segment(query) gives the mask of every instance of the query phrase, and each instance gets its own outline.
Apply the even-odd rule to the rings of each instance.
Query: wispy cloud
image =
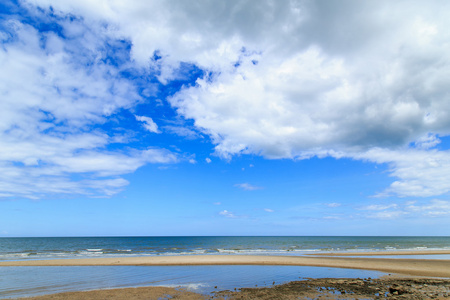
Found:
[[[233,213],[227,210],[222,210],[224,211],[219,212],[219,215],[229,218],[238,218],[238,216],[237,216]]]
[[[195,131],[185,126],[184,126],[165,125],[167,126],[163,126],[163,130],[168,133],[176,134],[176,135],[192,140],[200,138],[202,138],[202,135]]]
[[[398,205],[396,204],[383,205],[379,205],[375,204],[376,205],[371,205],[360,208],[363,210],[376,210],[374,211],[380,210],[393,209],[398,208]]]
[[[252,185],[248,183],[243,183],[239,184],[235,184],[234,186],[242,189],[247,191],[251,191],[263,189],[262,187]]]
[[[446,217],[450,215],[450,201],[434,199],[419,204],[416,202],[407,202],[399,204],[392,204],[380,205],[376,204],[360,208],[361,210],[374,211],[367,214],[366,216],[370,218],[381,219],[397,219],[403,217],[415,217],[419,218],[424,217]]]
[[[160,132],[157,125],[152,119],[152,118],[144,116],[139,116],[135,115],[135,118],[139,121],[144,123],[143,126],[146,130],[155,133],[160,133]]]

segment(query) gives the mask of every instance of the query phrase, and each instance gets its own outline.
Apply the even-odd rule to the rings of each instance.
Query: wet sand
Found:
[[[450,250],[425,250],[405,251],[399,250],[397,251],[388,251],[366,252],[338,252],[309,254],[307,255],[314,256],[380,256],[413,255],[450,255]]]
[[[405,259],[366,257],[353,257],[331,256],[326,256],[262,256],[240,255],[203,255],[181,256],[159,256],[137,257],[99,258],[71,259],[6,261],[0,262],[0,267],[3,266],[173,266],[177,265],[181,266],[192,265],[273,265],[325,267],[359,269],[372,270],[407,275],[434,277],[443,277],[450,278],[450,260]],[[411,253],[417,256],[417,251]],[[369,256],[367,252],[363,256]]]

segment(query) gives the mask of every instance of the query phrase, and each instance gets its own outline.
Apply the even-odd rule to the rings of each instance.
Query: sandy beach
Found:
[[[398,250],[396,251],[389,251],[367,252],[340,252],[322,253],[308,254],[314,256],[396,256],[403,255],[401,256],[408,255],[450,255],[450,250],[424,250],[406,251]]]
[[[353,257],[331,256],[326,256],[262,256],[240,255],[203,255],[181,256],[158,256],[136,257],[96,258],[72,259],[6,261],[0,262],[0,267],[3,266],[166,266],[207,265],[270,265],[303,266],[328,267],[372,270],[405,275],[450,278],[450,260],[405,259],[368,257]],[[402,252],[402,255],[409,253],[417,255],[417,252]],[[438,254],[449,254],[449,252],[442,251]],[[370,253],[364,253],[364,256],[370,256]],[[420,252],[423,254],[427,252]]]

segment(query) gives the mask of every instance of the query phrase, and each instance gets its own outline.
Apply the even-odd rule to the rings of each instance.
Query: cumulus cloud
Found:
[[[67,22],[63,26],[65,31],[75,36],[86,27],[92,28],[84,37],[84,45],[100,45],[106,40],[129,40],[131,49],[128,63],[141,70],[151,70],[163,85],[184,77],[183,66],[194,66],[204,72],[193,85],[187,85],[167,99],[180,116],[193,120],[197,130],[210,137],[214,144],[216,154],[227,159],[240,154],[254,154],[273,159],[281,158],[300,159],[331,156],[337,158],[344,157],[388,164],[395,181],[379,195],[418,196],[424,197],[448,193],[450,188],[443,177],[431,177],[448,174],[449,152],[430,150],[439,143],[439,138],[450,135],[450,107],[448,103],[450,78],[448,42],[450,38],[448,12],[450,3],[439,1],[345,1],[337,3],[322,1],[231,1],[224,2],[198,1],[197,5],[184,1],[130,1],[126,2],[31,0],[25,2],[64,17],[68,14],[81,17],[79,22]],[[6,65],[17,70],[14,74],[31,74],[41,72],[40,76],[29,76],[36,89],[31,93],[12,79],[18,93],[31,96],[62,91],[63,99],[69,99],[74,90],[82,90],[86,96],[74,101],[77,109],[70,109],[47,100],[48,109],[32,112],[40,118],[55,118],[80,126],[88,122],[99,122],[117,109],[129,106],[139,98],[128,81],[112,76],[117,70],[108,65],[86,71],[71,65],[62,49],[68,44],[49,34],[47,51],[53,50],[57,55],[49,55],[37,46],[40,39],[27,29],[21,42],[36,48],[35,55],[11,45],[3,55],[21,55],[23,59],[3,58]],[[68,87],[66,74],[74,74],[80,84]],[[24,97],[17,95],[21,99],[27,99],[26,107],[46,97]],[[5,85],[10,86],[10,78],[1,78]],[[91,98],[109,100],[96,101],[94,109]],[[5,116],[9,121],[15,119],[13,114]],[[49,122],[40,122],[42,131]],[[22,163],[33,163],[32,157]]]
[[[450,193],[450,183],[448,179],[448,174],[450,174],[450,151],[439,151],[435,149],[427,150],[420,149],[394,150],[375,148],[363,153],[357,154],[353,157],[360,159],[365,159],[380,164],[387,163],[390,167],[391,176],[397,178],[386,190],[378,194],[379,198],[394,195],[402,197],[413,196],[428,197]]]
[[[2,197],[25,197],[35,199],[51,194],[82,194],[92,196],[110,196],[122,190],[129,183],[120,176],[134,171],[147,163],[169,163],[177,161],[176,155],[164,149],[150,148],[141,150],[126,148],[110,148],[111,143],[125,143],[129,140],[125,134],[101,131],[101,126],[121,109],[130,109],[142,100],[132,82],[118,75],[120,70],[112,64],[105,62],[107,37],[100,32],[87,28],[82,21],[76,18],[59,20],[65,31],[65,38],[53,31],[40,32],[32,25],[13,19],[1,20],[2,44],[0,51],[0,64],[2,68],[0,75],[0,165],[0,193]],[[34,12],[47,22],[47,16]],[[121,54],[117,51],[117,60]]]

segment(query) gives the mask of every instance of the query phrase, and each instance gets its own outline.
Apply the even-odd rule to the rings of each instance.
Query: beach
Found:
[[[410,299],[425,299],[431,295],[442,298],[449,293],[450,265],[450,237],[237,237],[212,237],[116,237],[0,238],[0,299],[19,299],[25,297],[39,297],[35,299],[165,299],[168,294],[174,299],[200,299],[212,297],[216,299],[289,299],[289,297],[335,299],[352,294],[356,298],[371,299],[379,295],[388,295]]]
[[[169,295],[174,299],[204,299],[208,298],[221,299],[271,299],[276,298],[289,299],[298,297],[302,299],[320,297],[324,299],[356,299],[361,296],[371,300],[383,296],[398,297],[406,299],[443,299],[450,296],[450,260],[434,259],[381,258],[376,256],[387,255],[435,255],[450,254],[450,251],[416,251],[378,252],[323,254],[296,257],[292,256],[218,255],[162,256],[150,257],[135,257],[64,259],[8,261],[0,261],[0,267],[15,266],[41,267],[56,266],[72,267],[87,266],[203,266],[208,265],[217,266],[221,265],[276,266],[308,266],[328,268],[342,268],[380,271],[387,275],[377,278],[317,278],[262,287],[244,288],[236,286],[235,290],[218,290],[208,295],[197,293],[180,288],[170,287],[147,287],[112,289],[108,289],[62,293],[33,297],[27,299],[117,299],[160,299]]]
[[[406,259],[366,257],[351,257],[333,256],[329,254],[326,256],[290,256],[224,255],[161,256],[145,257],[119,257],[115,258],[111,257],[75,259],[30,260],[14,261],[4,261],[0,262],[0,267],[3,266],[178,266],[201,265],[261,265],[306,266],[340,268],[372,270],[405,275],[437,277],[450,277],[450,260]],[[402,252],[402,255],[412,255],[417,254],[414,252]],[[364,256],[370,256],[372,253],[364,253]],[[440,253],[450,254],[450,252],[441,251]]]

